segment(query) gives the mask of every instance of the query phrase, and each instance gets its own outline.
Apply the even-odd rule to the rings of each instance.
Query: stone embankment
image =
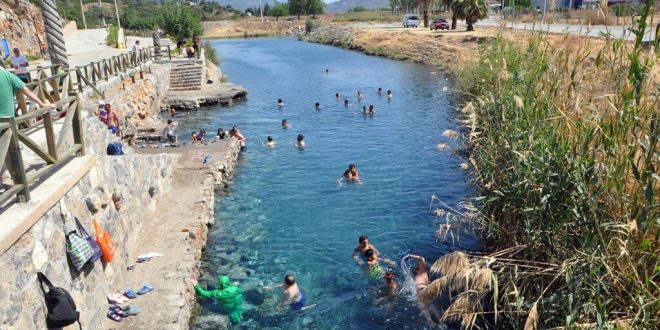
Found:
[[[46,51],[45,31],[40,9],[29,2],[25,1],[0,1],[0,34],[7,39],[11,47],[18,47],[24,53],[28,55],[37,56],[43,55]],[[8,54],[1,54],[5,56]],[[0,53],[4,52],[0,50]]]
[[[94,116],[98,99],[87,93],[83,97],[85,106],[84,125],[86,151],[94,165],[77,183],[0,257],[0,269],[12,271],[0,272],[0,299],[8,303],[0,305],[0,329],[45,329],[45,305],[36,277],[36,272],[43,272],[54,284],[69,291],[77,304],[83,329],[133,328],[174,329],[187,328],[193,294],[190,278],[195,275],[201,250],[205,243],[207,226],[213,221],[214,187],[227,185],[240,149],[235,141],[212,143],[206,146],[195,145],[177,148],[137,149],[125,146],[126,156],[106,156],[107,143],[118,140]],[[109,83],[105,84],[106,99],[120,115],[126,135],[145,127],[164,126],[158,117],[169,82],[169,64],[155,64],[143,68],[144,79],[133,81],[126,76],[117,79],[114,87]],[[66,256],[64,226],[74,229],[76,216],[93,235],[92,219],[96,219],[109,233],[117,246],[114,259],[109,264],[89,264],[80,272],[76,272]],[[136,290],[146,283],[155,285],[156,291],[131,302],[143,308],[141,314],[118,324],[107,319],[107,294],[131,287]],[[157,252],[164,255],[147,263],[140,263],[133,271],[126,270],[128,265],[136,262],[136,256],[147,252]],[[112,196],[121,196],[120,205],[113,202]],[[207,154],[213,157],[205,164],[201,163]]]

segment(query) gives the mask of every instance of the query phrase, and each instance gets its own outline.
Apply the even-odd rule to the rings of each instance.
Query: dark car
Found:
[[[430,25],[430,29],[433,30],[445,30],[443,29],[449,30],[450,28],[449,24],[448,23],[444,18],[435,18],[437,19],[433,19]]]

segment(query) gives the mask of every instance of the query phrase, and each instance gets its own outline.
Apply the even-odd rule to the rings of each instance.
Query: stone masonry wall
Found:
[[[169,185],[175,161],[172,155],[161,154],[149,156],[136,155],[116,156],[97,156],[97,165],[63,197],[60,203],[50,210],[0,258],[0,301],[11,302],[0,305],[0,329],[45,329],[45,308],[35,273],[41,271],[57,286],[63,287],[71,293],[81,313],[81,321],[84,329],[96,329],[105,313],[105,307],[100,308],[95,305],[114,288],[113,282],[121,282],[113,276],[114,269],[125,268],[129,260],[127,253],[135,240],[141,220],[155,210],[160,195]],[[93,233],[91,222],[94,217],[107,230],[117,245],[115,259],[105,266],[99,261],[92,265],[88,264],[79,274],[69,264],[65,248],[65,238],[62,226],[65,218],[67,226],[75,229],[74,216],[79,218],[89,232]],[[116,211],[111,199],[112,192],[118,192],[123,196],[121,208]]]
[[[19,6],[16,5],[14,0],[4,0],[0,2],[0,36],[4,36],[8,40],[10,48],[18,47],[24,53],[28,55],[41,55],[46,53],[47,49],[44,26],[40,8],[31,4],[27,1],[19,1]]]

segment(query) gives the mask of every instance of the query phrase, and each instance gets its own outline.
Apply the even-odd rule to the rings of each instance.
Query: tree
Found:
[[[457,25],[457,13],[458,9],[457,2],[456,0],[442,0],[445,5],[446,6],[451,10],[452,14],[451,30],[455,30]]]
[[[485,0],[456,0],[457,8],[458,11],[456,16],[460,19],[465,19],[467,26],[467,31],[474,31],[473,23],[474,24],[480,19],[487,17],[488,11],[488,6]]]
[[[323,12],[324,4],[322,0],[289,0],[288,3],[290,13],[296,15],[300,18],[300,15],[312,15],[312,17],[318,14],[322,14]]]
[[[428,27],[429,25],[429,8],[430,8],[436,5],[439,1],[440,0],[415,0],[414,4],[422,11],[423,15],[423,19],[424,27]]]
[[[277,18],[275,19],[279,21],[279,17],[286,16],[290,15],[289,14],[289,8],[287,4],[285,3],[279,3],[269,10],[269,15]]]

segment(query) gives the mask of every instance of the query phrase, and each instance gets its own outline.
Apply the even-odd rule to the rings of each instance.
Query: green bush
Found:
[[[312,31],[320,26],[320,23],[317,21],[309,17],[308,17],[305,22],[305,30],[306,34],[308,34],[312,32]]]
[[[106,38],[106,45],[114,47],[116,47],[118,42],[118,27],[114,25],[110,25],[108,34]]]
[[[219,66],[220,62],[219,56],[215,48],[211,45],[210,41],[204,41],[203,43],[203,47],[205,54],[206,59],[212,62],[214,64]]]

